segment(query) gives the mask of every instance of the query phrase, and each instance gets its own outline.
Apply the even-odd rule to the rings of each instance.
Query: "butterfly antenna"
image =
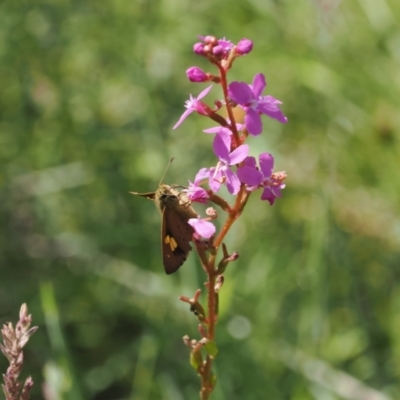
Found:
[[[170,159],[164,172],[162,176],[160,181],[159,186],[161,185],[168,170],[170,166],[174,159],[174,157]]]

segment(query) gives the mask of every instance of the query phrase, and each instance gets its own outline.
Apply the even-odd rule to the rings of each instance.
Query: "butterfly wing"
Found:
[[[191,249],[190,240],[191,242],[194,230],[187,222],[187,218],[183,215],[182,215],[174,209],[164,208],[162,215],[162,251],[164,267],[167,274],[171,274],[177,271],[179,268],[185,261]]]
[[[191,249],[190,241],[194,232],[193,228],[187,223],[188,219],[198,217],[193,209],[185,204],[181,204],[181,199],[178,198],[179,193],[168,185],[160,184],[156,192],[141,193],[133,192],[129,193],[147,198],[154,201],[157,207],[162,212],[162,235],[161,240],[163,262],[166,274],[170,274],[175,273],[185,261]]]

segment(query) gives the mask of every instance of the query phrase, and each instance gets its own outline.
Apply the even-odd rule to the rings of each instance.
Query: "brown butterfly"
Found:
[[[130,192],[132,194],[141,196],[154,201],[157,207],[162,214],[161,244],[162,248],[162,255],[164,267],[167,274],[171,274],[178,270],[180,266],[184,263],[191,249],[190,240],[191,242],[194,230],[188,223],[189,218],[197,218],[198,216],[194,209],[190,206],[190,202],[185,194],[168,185],[160,183],[159,186],[155,192],[144,193]]]

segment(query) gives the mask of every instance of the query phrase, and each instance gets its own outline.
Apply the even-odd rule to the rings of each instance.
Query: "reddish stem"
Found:
[[[244,185],[242,185],[232,208],[227,209],[227,207],[223,208],[228,213],[228,217],[218,235],[213,242],[216,251],[209,255],[207,262],[205,261],[204,253],[200,255],[199,248],[197,248],[203,268],[206,272],[208,280],[205,285],[207,289],[207,317],[206,321],[207,327],[207,339],[215,342],[215,332],[218,316],[217,312],[218,308],[218,295],[215,288],[217,275],[215,267],[216,255],[219,247],[235,221],[240,215],[249,197],[249,193],[246,190]],[[236,148],[242,143],[236,127],[235,119],[229,99],[228,94],[227,74],[222,64],[216,63],[220,73],[220,84],[222,88],[224,99],[232,133],[233,140],[232,147]],[[200,396],[201,400],[208,400],[214,388],[213,376],[212,369],[213,357],[207,355],[206,359],[199,371],[201,378],[201,387]]]
[[[228,116],[230,121],[231,128],[232,134],[233,132],[234,143],[234,147],[236,147],[240,145],[240,141],[239,134],[236,127],[235,118],[231,107],[229,104],[228,88],[227,79],[227,75],[225,69],[219,64],[217,64],[219,70],[221,82],[220,82],[223,92],[224,99]]]
[[[234,207],[230,211],[227,219],[217,237],[214,241],[215,253],[210,255],[205,269],[207,272],[207,277],[208,279],[206,283],[207,291],[207,339],[211,341],[215,341],[215,332],[218,316],[216,311],[217,309],[217,294],[215,289],[216,279],[217,277],[215,267],[215,262],[217,251],[227,233],[235,221],[240,215],[242,210],[248,199],[249,195],[243,184],[237,196]],[[207,355],[206,359],[200,371],[201,381],[201,387],[200,396],[201,400],[207,400],[214,389],[212,369],[213,357]]]

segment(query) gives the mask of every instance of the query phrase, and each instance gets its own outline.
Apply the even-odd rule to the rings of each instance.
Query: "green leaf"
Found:
[[[197,371],[200,366],[201,366],[203,361],[202,356],[200,351],[193,352],[193,350],[190,354],[190,365]]]
[[[208,341],[204,346],[204,348],[206,351],[210,356],[215,358],[216,357],[218,353],[218,349],[216,343],[213,341]]]

